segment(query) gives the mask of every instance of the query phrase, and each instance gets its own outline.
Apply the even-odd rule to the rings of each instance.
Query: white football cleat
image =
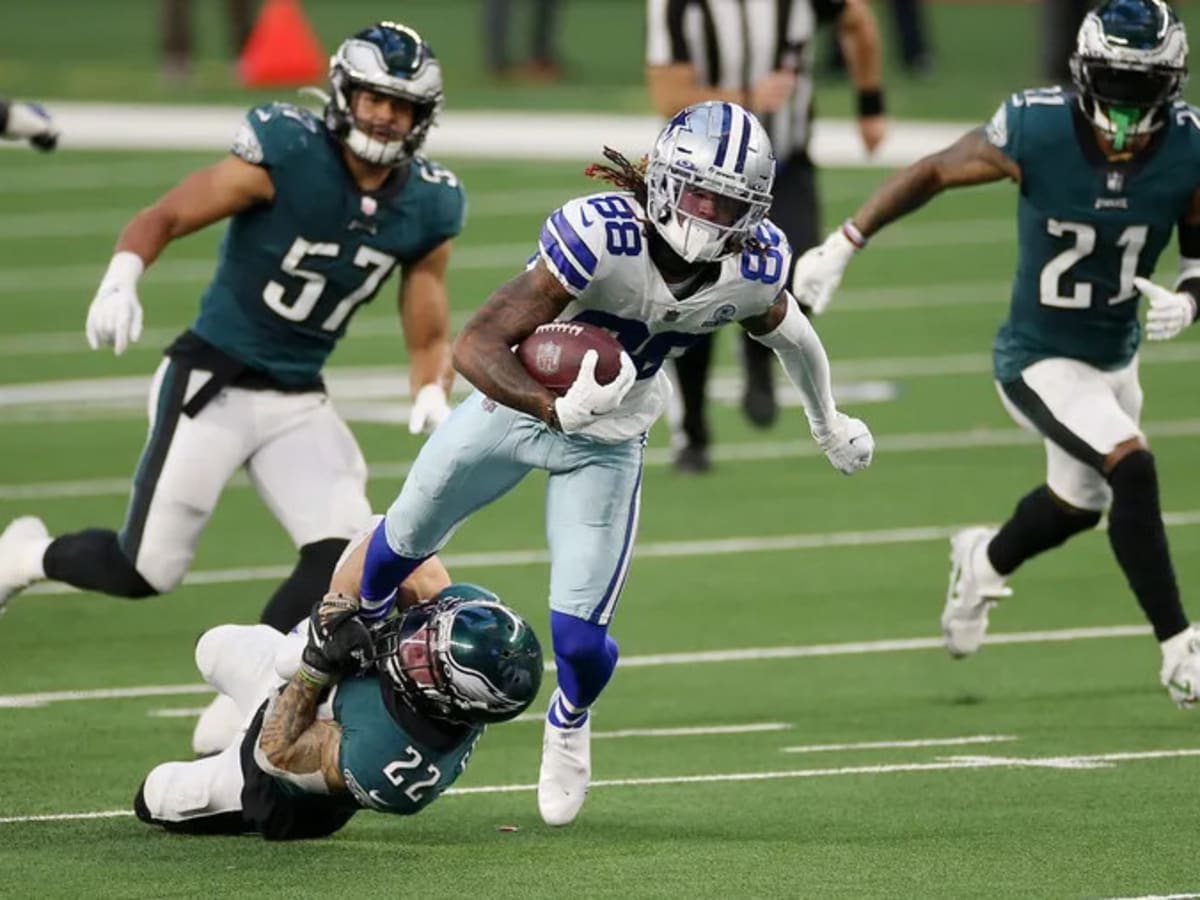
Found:
[[[1200,636],[1190,627],[1183,632],[1163,642],[1161,646],[1163,658],[1160,679],[1175,704],[1182,709],[1192,709],[1200,699]]]
[[[563,826],[569,824],[576,818],[585,800],[591,773],[590,758],[590,717],[581,727],[570,729],[559,728],[546,721],[544,730],[543,753],[538,782],[538,806],[543,821],[549,826]]]
[[[981,645],[987,630],[989,610],[1001,599],[1012,595],[1011,589],[1005,586],[1004,581],[993,573],[978,573],[973,561],[974,554],[996,534],[996,529],[984,527],[972,527],[957,532],[951,539],[951,565],[947,596],[941,619],[945,646],[952,656],[960,658],[973,654]]]
[[[14,519],[0,535],[0,614],[4,611],[9,599],[43,576],[40,559],[51,539],[44,523],[36,517],[26,516]]]

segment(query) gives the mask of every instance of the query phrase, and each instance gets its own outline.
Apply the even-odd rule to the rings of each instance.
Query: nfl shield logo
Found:
[[[377,202],[373,197],[363,196],[361,199],[360,207],[363,214],[369,216],[374,215],[377,210]]]
[[[1124,176],[1122,172],[1114,170],[1109,170],[1106,176],[1106,187],[1109,193],[1118,193],[1123,190],[1124,182]]]
[[[559,369],[562,350],[561,345],[554,343],[543,343],[537,349],[534,362],[538,371],[548,375],[556,374]]]
[[[679,319],[679,312],[673,309],[669,309],[664,314],[664,321],[669,322],[673,322]]]

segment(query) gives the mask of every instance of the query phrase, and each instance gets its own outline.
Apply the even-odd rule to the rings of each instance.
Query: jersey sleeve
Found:
[[[688,4],[679,0],[651,0],[646,4],[647,14],[646,64],[652,66],[692,62],[684,31],[683,20]]]
[[[587,198],[578,198],[555,210],[545,221],[539,239],[539,254],[546,267],[572,296],[579,296],[596,277],[606,254],[606,219],[594,210],[589,210]]]
[[[452,171],[423,158],[417,158],[415,177],[421,178],[430,183],[422,207],[425,231],[421,249],[414,257],[419,258],[441,244],[458,236],[464,228],[467,214],[467,198],[462,183]]]
[[[756,247],[745,247],[742,252],[740,267],[742,277],[756,289],[756,296],[761,299],[761,307],[751,314],[760,314],[767,311],[774,303],[780,292],[787,287],[787,276],[790,271],[793,253],[788,239],[781,229],[770,220],[765,220],[755,229]]]
[[[319,135],[320,125],[310,111],[284,103],[270,103],[253,107],[239,125],[231,149],[232,153],[248,162],[269,169],[275,169],[285,165],[290,158],[307,147],[310,141]]]
[[[984,129],[987,140],[994,146],[1015,162],[1022,163],[1021,154],[1023,116],[1027,108],[1021,94],[1013,94],[1000,105]]]

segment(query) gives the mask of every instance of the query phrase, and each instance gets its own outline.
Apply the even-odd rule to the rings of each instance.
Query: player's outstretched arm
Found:
[[[453,345],[454,367],[473,385],[492,400],[535,417],[556,428],[560,428],[555,403],[558,397],[531,377],[511,348],[518,344],[539,326],[554,320],[573,299],[540,259],[534,265],[496,290],[466,324]]]
[[[819,314],[827,308],[853,256],[866,245],[868,239],[887,224],[919,208],[945,189],[1006,179],[1021,180],[1018,164],[989,142],[984,127],[969,132],[947,148],[923,158],[890,176],[859,209],[856,213],[820,245],[808,251],[797,260],[793,270],[790,286],[795,298]]]
[[[844,474],[852,474],[869,466],[873,456],[873,438],[865,423],[838,411],[833,397],[828,357],[818,335],[789,293],[784,290],[770,309],[763,315],[744,320],[740,324],[759,342],[773,349],[790,379],[800,391],[813,438],[832,465]]]
[[[265,715],[255,754],[256,760],[263,769],[273,775],[299,778],[302,785],[304,777],[319,778],[328,792],[346,790],[339,763],[341,735],[341,727],[334,721],[318,721],[316,715],[322,686],[305,679],[302,670],[292,677],[281,693],[271,700]]]
[[[447,240],[403,270],[399,298],[399,312],[410,363],[410,385],[413,398],[413,407],[409,422],[409,433],[416,434],[436,428],[450,413],[448,397],[454,373],[451,364],[449,303],[445,278],[451,254],[451,242]]]
[[[118,355],[141,336],[142,310],[137,294],[137,283],[143,272],[170,242],[259,202],[266,202],[274,198],[274,188],[269,175],[264,168],[231,156],[218,163],[194,172],[148,207],[137,213],[121,232],[110,264],[89,309],[85,334],[92,349],[111,346]]]

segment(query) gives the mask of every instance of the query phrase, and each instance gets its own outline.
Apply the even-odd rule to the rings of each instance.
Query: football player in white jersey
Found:
[[[547,526],[551,557],[550,607],[558,686],[549,703],[538,792],[540,814],[549,825],[566,825],[579,813],[590,778],[589,709],[613,674],[619,649],[607,632],[627,573],[636,531],[646,433],[663,408],[669,386],[661,365],[701,335],[736,321],[775,352],[802,393],[812,435],[836,469],[849,475],[869,465],[874,445],[866,425],[837,411],[831,391],[828,361],[821,342],[783,283],[791,261],[787,240],[765,217],[776,167],[768,136],[754,116],[733,103],[709,102],[688,107],[673,118],[658,138],[644,172],[611,150],[605,153],[614,164],[591,170],[619,189],[573,200],[551,214],[541,232],[539,251],[523,273],[497,289],[461,332],[454,349],[455,366],[478,390],[460,405],[427,442],[384,521],[362,548],[362,616],[369,621],[387,614],[394,585],[441,548],[465,517],[508,492],[533,468],[548,471]],[[623,345],[621,372],[607,385],[596,382],[594,351],[589,351],[577,379],[563,397],[556,396],[529,375],[511,349],[539,326],[556,319],[589,322],[611,331]]]

